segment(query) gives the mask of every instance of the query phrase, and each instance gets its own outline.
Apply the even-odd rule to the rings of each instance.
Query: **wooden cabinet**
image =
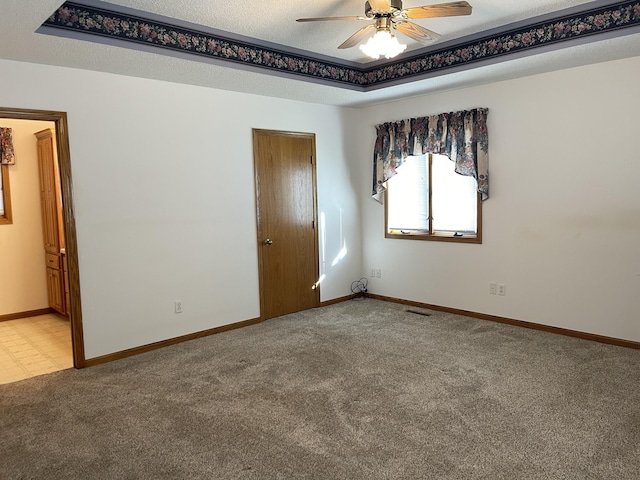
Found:
[[[65,314],[64,288],[62,271],[58,269],[47,268],[47,282],[49,306],[60,313]]]
[[[56,162],[53,129],[47,129],[36,133],[40,182],[40,192],[44,245],[46,262],[47,282],[49,306],[60,313],[66,315],[66,306],[65,281],[61,251],[64,247],[64,241],[62,217],[62,205],[58,167]]]
[[[35,134],[37,138],[39,170],[40,174],[40,194],[41,198],[43,230],[45,246],[45,252],[53,254],[60,255],[60,248],[64,248],[63,241],[62,229],[60,224],[61,210],[61,197],[60,193],[58,172],[54,154],[53,132],[50,128]]]

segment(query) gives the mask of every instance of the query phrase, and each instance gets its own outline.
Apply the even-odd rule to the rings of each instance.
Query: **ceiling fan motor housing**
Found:
[[[383,16],[392,16],[396,12],[400,12],[402,9],[402,0],[390,0],[390,7],[388,11],[382,12],[373,9],[368,0],[365,4],[365,15],[370,18],[375,18]]]

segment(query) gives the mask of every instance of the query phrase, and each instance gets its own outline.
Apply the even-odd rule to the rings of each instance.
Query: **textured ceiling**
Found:
[[[271,1],[239,0],[184,0],[178,1],[136,0],[115,0],[111,3],[178,19],[279,44],[297,47],[308,51],[353,61],[366,62],[366,58],[357,47],[344,50],[336,49],[340,44],[361,27],[372,22],[360,21],[344,21],[301,23],[295,22],[296,18],[307,17],[363,15],[365,0],[285,0]],[[587,3],[582,0],[526,0],[469,0],[474,9],[472,15],[468,16],[415,20],[415,22],[442,35],[441,42],[555,11]],[[451,0],[403,0],[403,8],[446,2]],[[398,36],[408,47],[408,51],[425,46],[406,37]]]
[[[226,65],[206,63],[115,46],[34,33],[45,20],[62,4],[62,0],[3,0],[3,13],[0,17],[0,58],[80,68],[203,86],[320,103],[357,106],[383,102],[403,96],[416,95],[614,59],[640,55],[640,32],[614,38],[610,35],[602,35],[587,43],[552,51],[545,50],[522,58],[510,57],[492,65],[483,64],[477,68],[461,71],[453,70],[439,76],[365,93],[238,69]],[[357,21],[304,23],[294,22],[299,17],[357,15],[363,14],[364,0],[322,0],[314,1],[288,0],[273,2],[214,0],[111,0],[111,4],[118,5],[290,47],[354,62],[364,62],[359,49],[337,50],[337,45],[366,23]],[[509,0],[469,0],[474,9],[472,16],[419,20],[415,22],[442,34],[441,43],[568,8],[584,8],[591,5],[606,5],[614,2],[598,2],[535,0],[524,2]],[[417,0],[404,0],[404,8],[439,2]],[[424,47],[407,39],[409,51]]]

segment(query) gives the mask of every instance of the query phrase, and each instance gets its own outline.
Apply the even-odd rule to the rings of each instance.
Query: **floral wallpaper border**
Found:
[[[429,51],[412,57],[391,60],[384,64],[371,67],[352,67],[344,65],[232,39],[218,35],[134,16],[107,9],[84,5],[77,2],[67,1],[44,22],[42,26],[123,40],[186,53],[295,75],[304,79],[327,82],[338,86],[365,91],[381,87],[388,82],[411,81],[428,74],[571,40],[618,30],[640,25],[640,0],[619,2],[539,22],[442,49]]]

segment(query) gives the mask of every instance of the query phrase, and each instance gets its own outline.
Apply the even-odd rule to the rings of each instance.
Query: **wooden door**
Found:
[[[58,222],[58,202],[56,184],[56,174],[55,163],[53,153],[53,140],[51,130],[48,129],[41,132],[36,133],[37,139],[38,157],[39,165],[43,231],[44,236],[45,250],[48,253],[59,255],[61,246],[60,243],[60,234]]]
[[[318,264],[315,165],[315,136],[311,134],[254,130],[253,135],[256,184],[257,219],[260,279],[261,318],[266,319],[314,307],[319,304],[319,290],[316,285],[318,278]]]

